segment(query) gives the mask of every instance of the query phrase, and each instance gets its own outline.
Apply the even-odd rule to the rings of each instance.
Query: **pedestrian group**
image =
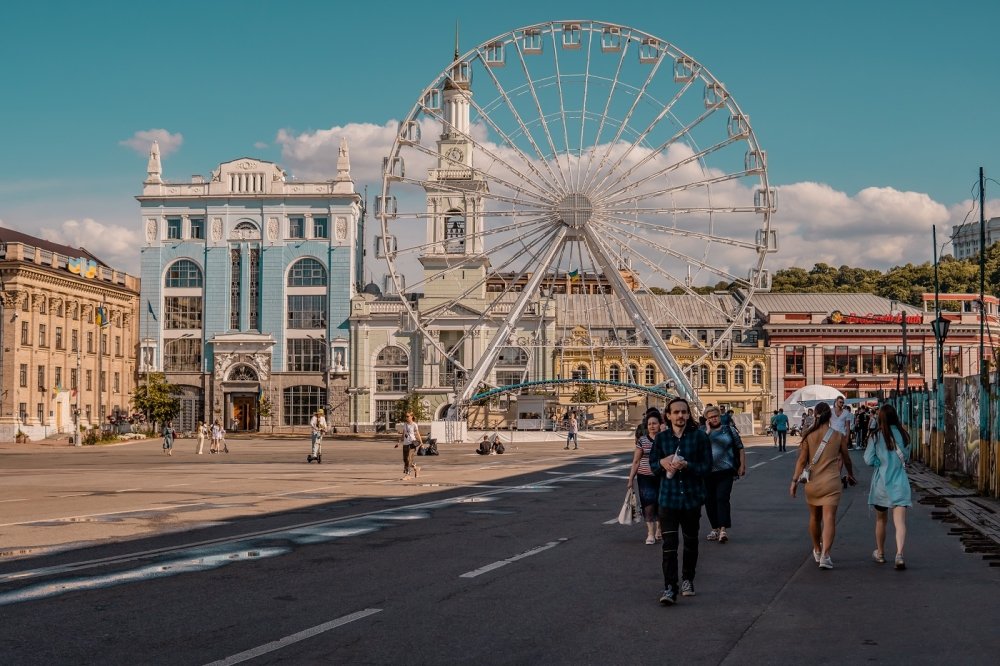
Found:
[[[662,572],[664,584],[659,600],[665,606],[675,605],[679,596],[694,597],[701,513],[703,505],[711,527],[705,540],[724,544],[729,541],[732,524],[731,498],[734,482],[745,476],[747,470],[744,444],[730,414],[709,404],[699,426],[685,398],[670,399],[662,415],[655,407],[648,409],[635,434],[635,447],[627,482],[630,489],[635,484],[646,528],[645,544],[662,543]],[[814,562],[821,570],[832,570],[837,511],[843,490],[856,484],[849,448],[855,435],[858,448],[864,448],[864,462],[874,468],[868,502],[875,512],[875,547],[871,559],[878,564],[886,563],[885,543],[890,514],[895,529],[895,569],[905,569],[906,510],[912,503],[906,468],[910,455],[910,438],[892,405],[882,405],[878,412],[861,409],[855,421],[842,396],[831,405],[821,401],[803,417],[802,439],[788,491],[793,499],[802,484],[809,514],[808,529]],[[777,410],[770,421],[776,444],[783,452],[789,427],[784,410]],[[863,420],[863,429],[854,425]]]

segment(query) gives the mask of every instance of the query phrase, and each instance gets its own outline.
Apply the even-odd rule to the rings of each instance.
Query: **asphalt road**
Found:
[[[531,664],[542,663],[642,664],[678,660],[694,663],[996,663],[1000,570],[961,550],[959,541],[919,503],[910,514],[906,571],[870,562],[873,519],[865,504],[866,469],[841,505],[832,571],[819,571],[811,558],[804,503],[786,496],[795,450],[781,456],[768,445],[750,447],[750,475],[734,488],[734,523],[729,544],[702,542],[695,596],[666,609],[656,603],[662,584],[659,547],[643,544],[644,528],[611,525],[624,493],[628,442],[584,442],[583,452],[564,452],[559,445],[522,445],[506,456],[478,457],[458,448],[426,460],[418,481],[399,481],[398,449],[371,443],[339,446],[330,466],[307,466],[278,442],[249,446],[225,459],[187,456],[165,461],[150,444],[99,451],[58,451],[41,460],[3,450],[1,499],[26,499],[0,504],[5,549],[11,534],[46,544],[44,555],[0,559],[0,654],[6,664],[207,664],[211,663],[366,664]],[[129,515],[151,501],[160,509],[161,530],[149,515],[128,521],[129,535],[99,533],[104,523],[83,521],[92,532],[74,533],[72,516],[124,510]],[[182,505],[205,499],[229,507],[184,511]],[[98,494],[40,500],[36,495],[85,493],[87,484],[100,488]],[[63,483],[54,491],[27,482],[51,477]],[[88,547],[53,547],[67,537]],[[147,490],[112,493],[114,483]],[[12,506],[23,520],[9,520]]]

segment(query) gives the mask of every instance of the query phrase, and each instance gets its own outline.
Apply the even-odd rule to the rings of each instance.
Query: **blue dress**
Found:
[[[874,440],[864,451],[864,462],[874,468],[868,502],[871,506],[892,507],[912,507],[910,486],[904,465],[896,451],[888,450],[882,434],[879,430]],[[892,431],[896,446],[905,460],[909,460],[910,451],[903,443],[903,436],[894,425]]]

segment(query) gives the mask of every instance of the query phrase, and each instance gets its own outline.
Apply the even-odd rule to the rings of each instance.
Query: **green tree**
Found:
[[[577,403],[594,403],[607,401],[608,397],[603,388],[599,389],[595,384],[580,384],[572,396],[572,402]]]
[[[396,423],[405,421],[405,415],[409,412],[413,412],[415,421],[425,421],[428,417],[427,411],[425,410],[421,396],[416,393],[411,393],[396,402],[395,409],[394,419]]]
[[[148,422],[153,426],[158,423],[162,424],[172,419],[180,412],[180,401],[177,396],[182,392],[180,388],[167,382],[163,373],[148,373],[145,379],[135,390],[131,402],[134,409],[145,414]]]

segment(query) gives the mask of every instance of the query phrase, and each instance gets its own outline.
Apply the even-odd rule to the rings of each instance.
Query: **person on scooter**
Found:
[[[321,464],[321,458],[322,438],[328,428],[325,416],[325,410],[318,408],[310,420],[311,436],[311,453],[307,458],[307,462],[311,462],[315,460],[318,464]]]

